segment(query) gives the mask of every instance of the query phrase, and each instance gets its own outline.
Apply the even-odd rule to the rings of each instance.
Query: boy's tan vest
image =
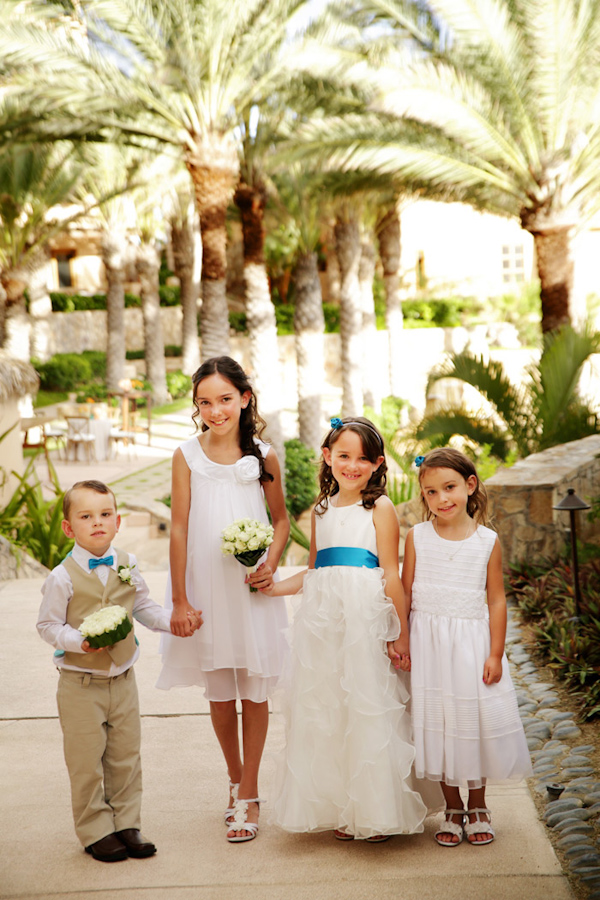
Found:
[[[114,569],[110,568],[106,587],[93,570],[87,572],[69,556],[62,563],[66,568],[71,578],[74,593],[68,604],[66,622],[76,630],[86,616],[106,606],[118,605],[125,608],[132,623],[133,610],[136,592],[135,586],[129,585],[121,580]],[[110,648],[106,648],[96,654],[65,652],[63,659],[66,665],[88,669],[109,670],[112,662],[117,666],[122,666],[132,658],[136,647],[133,629],[125,638]],[[129,566],[129,555],[121,551],[117,551],[117,566]]]

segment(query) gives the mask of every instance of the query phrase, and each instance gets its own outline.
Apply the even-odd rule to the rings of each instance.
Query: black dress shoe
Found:
[[[146,858],[156,853],[157,849],[155,845],[143,837],[138,829],[129,828],[116,832],[115,835],[122,843],[125,847],[128,855],[135,858]]]
[[[111,834],[85,847],[85,852],[91,854],[94,859],[105,862],[113,862],[127,859],[128,855],[128,851],[124,843],[115,834]]]

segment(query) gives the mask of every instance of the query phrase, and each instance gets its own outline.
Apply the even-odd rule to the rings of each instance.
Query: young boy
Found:
[[[137,568],[134,555],[114,549],[112,543],[120,525],[114,493],[100,481],[79,481],[64,495],[62,528],[66,535],[76,540],[71,554],[49,574],[42,588],[43,598],[36,628],[42,638],[56,648],[55,662],[60,671],[57,700],[64,743],[64,753],[70,779],[75,830],[87,853],[104,862],[150,857],[157,848],[140,834],[141,795],[140,722],[137,688],[132,667],[140,653],[132,630],[125,639],[108,648],[93,649],[77,629],[85,617],[103,607],[117,604],[152,631],[170,631],[170,613],[150,599],[148,588]],[[188,637],[202,625],[200,612],[188,622]]]

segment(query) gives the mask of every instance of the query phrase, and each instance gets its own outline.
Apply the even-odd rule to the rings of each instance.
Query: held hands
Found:
[[[201,611],[194,609],[188,602],[185,605],[174,607],[172,612],[170,624],[171,632],[173,635],[181,637],[189,637],[200,628],[203,622]]]
[[[488,685],[500,682],[502,675],[502,661],[500,657],[494,656],[489,656],[484,665],[483,682]]]
[[[407,643],[399,639],[394,642],[387,642],[387,648],[388,656],[394,668],[407,672],[411,671],[411,661]]]
[[[245,582],[251,585],[257,590],[273,596],[272,589],[274,585],[273,576],[273,571],[267,560],[259,566],[255,572],[246,575]]]

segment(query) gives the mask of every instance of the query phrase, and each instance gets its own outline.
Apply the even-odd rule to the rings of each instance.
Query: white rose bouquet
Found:
[[[223,555],[232,555],[252,572],[256,570],[256,565],[273,540],[274,530],[271,525],[257,520],[241,519],[236,521],[231,525],[226,527],[222,532],[222,540],[221,547]],[[250,587],[251,592],[256,592],[256,588]]]
[[[81,623],[78,629],[92,648],[96,649],[113,645],[127,636],[134,626],[128,616],[126,609],[118,605],[112,605],[103,608],[87,616]]]

